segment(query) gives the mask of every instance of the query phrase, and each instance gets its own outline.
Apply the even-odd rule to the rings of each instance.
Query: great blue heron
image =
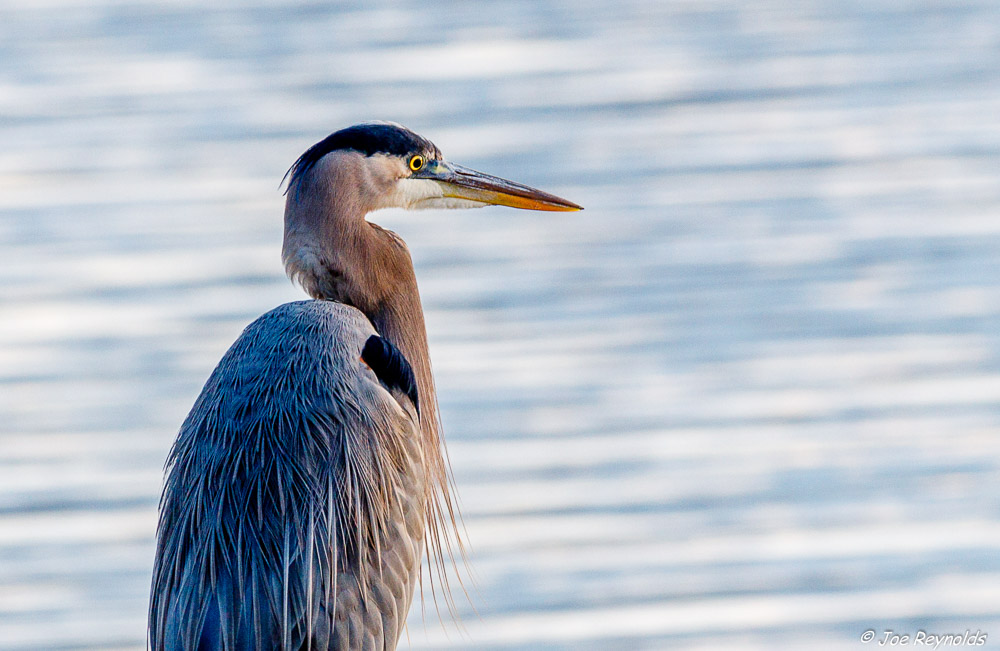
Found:
[[[339,130],[307,150],[289,170],[282,255],[287,271],[315,300],[283,304],[251,323],[218,364],[184,422],[167,461],[149,613],[149,642],[153,650],[394,649],[406,618],[424,553],[441,568],[442,547],[455,523],[423,316],[413,268],[405,243],[397,235],[365,220],[366,213],[383,208],[462,208],[496,204],[536,210],[579,210],[577,205],[556,196],[445,162],[435,144],[394,123],[367,123]]]

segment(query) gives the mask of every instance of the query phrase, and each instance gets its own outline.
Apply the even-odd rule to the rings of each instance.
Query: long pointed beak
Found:
[[[434,180],[442,187],[445,197],[467,200],[485,204],[500,205],[523,209],[546,211],[574,211],[583,210],[581,206],[567,200],[531,187],[482,173],[471,169],[441,161],[431,161],[413,177]]]

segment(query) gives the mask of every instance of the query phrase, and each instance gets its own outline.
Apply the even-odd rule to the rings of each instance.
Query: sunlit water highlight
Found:
[[[409,241],[420,281],[450,452],[471,543],[475,610],[459,597],[463,629],[439,625],[433,604],[410,613],[411,648],[528,649],[858,649],[863,630],[987,631],[1000,641],[1000,256],[1000,11],[993,0],[889,2],[435,2],[357,10],[349,3],[296,4],[282,0],[236,3],[49,0],[0,4],[0,436],[0,649],[142,649],[161,464],[181,420],[218,358],[249,321],[279,303],[302,297],[280,269],[281,176],[300,151],[335,128],[370,118],[397,119],[434,140],[454,161],[554,191],[588,207],[579,214],[385,212],[372,217]]]

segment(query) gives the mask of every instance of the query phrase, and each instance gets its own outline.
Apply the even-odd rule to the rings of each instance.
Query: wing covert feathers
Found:
[[[161,504],[149,621],[152,650],[393,649],[405,623],[425,544],[426,480],[416,412],[397,402],[380,382],[409,396],[417,407],[412,369],[393,347],[369,351],[371,371],[361,363],[362,352],[376,334],[367,319],[354,308],[326,301],[306,301],[280,306],[251,324],[220,361],[184,423],[167,462],[167,477]]]

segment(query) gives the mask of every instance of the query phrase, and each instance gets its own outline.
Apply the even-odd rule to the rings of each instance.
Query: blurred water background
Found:
[[[618,1],[377,3],[258,1],[35,0],[0,4],[0,649],[142,649],[161,466],[178,426],[217,360],[248,322],[277,304],[303,297],[285,278],[279,261],[283,172],[306,147],[337,128],[374,117],[398,121],[433,139],[453,161],[557,192],[587,206],[582,214],[539,214],[492,208],[472,212],[378,213],[372,219],[399,232],[411,245],[422,292],[450,452],[472,548],[475,610],[459,597],[463,628],[440,624],[432,606],[410,613],[409,648],[529,649],[857,649],[862,631],[989,632],[989,647],[1000,641],[1000,218],[1000,7],[995,0]]]

